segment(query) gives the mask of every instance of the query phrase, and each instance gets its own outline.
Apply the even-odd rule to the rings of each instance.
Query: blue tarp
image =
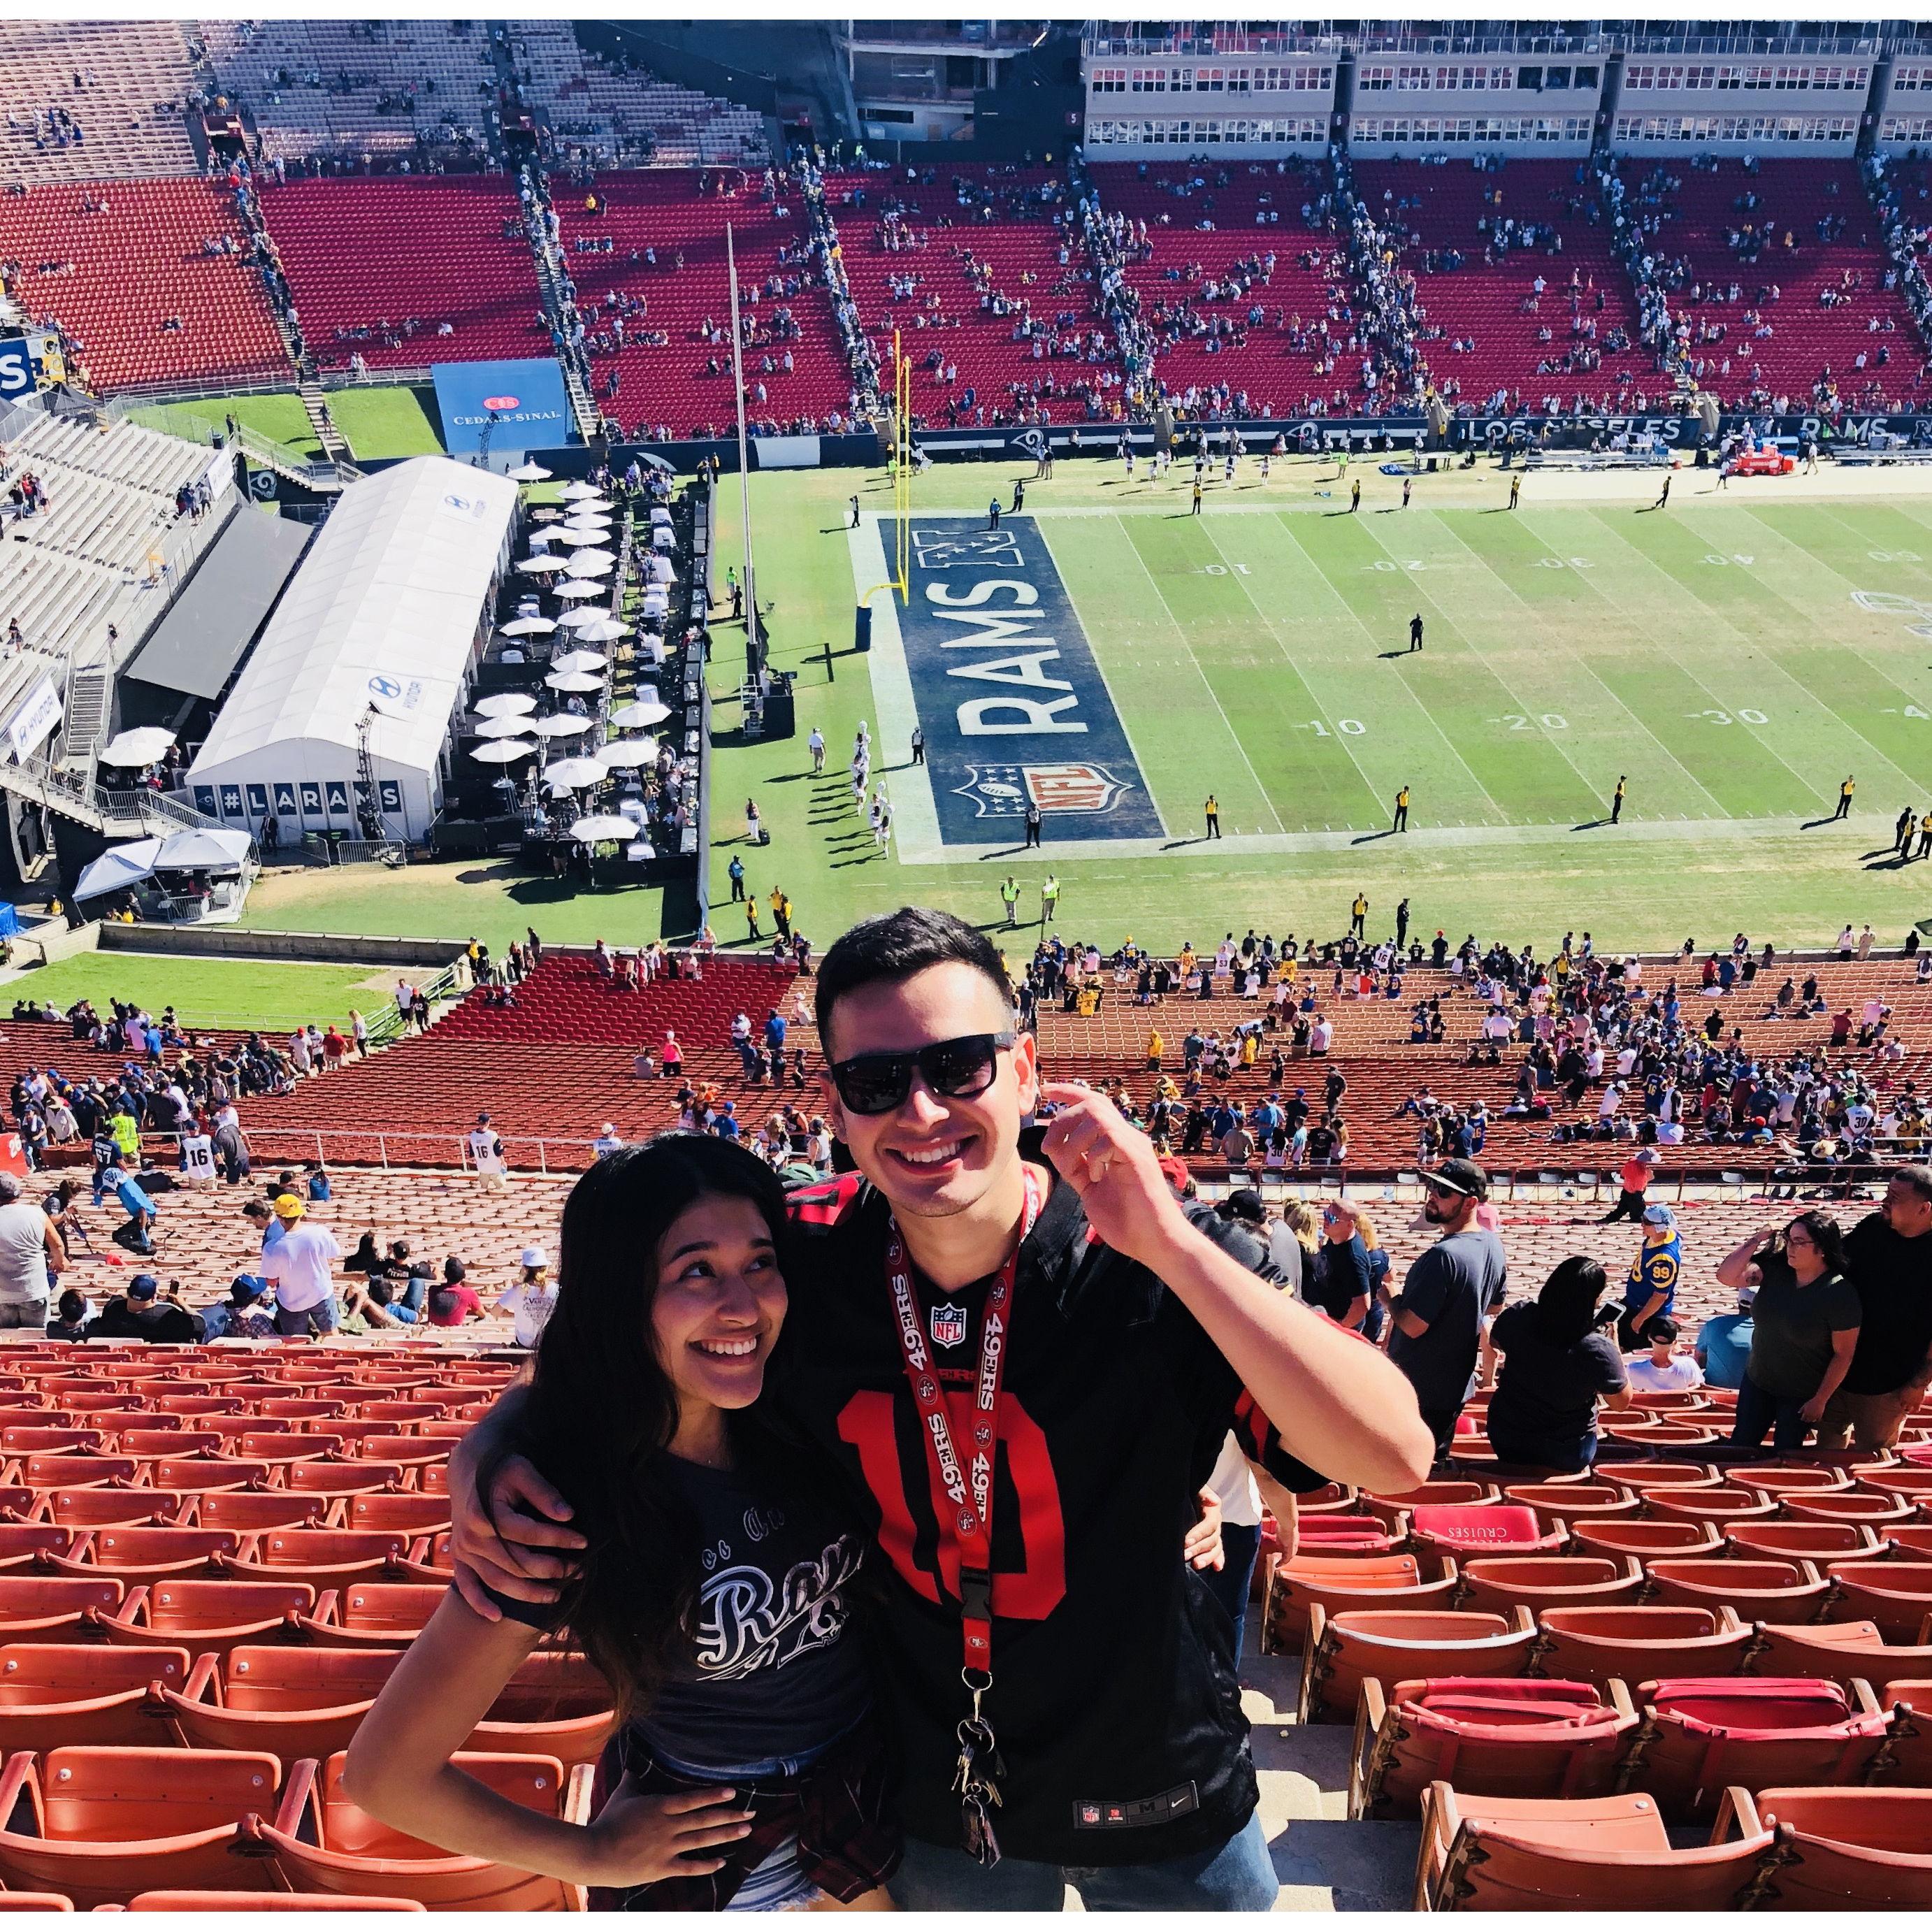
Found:
[[[458,460],[474,460],[482,448],[483,432],[488,428],[488,466],[500,473],[520,462],[526,451],[566,443],[572,428],[562,371],[554,358],[504,362],[484,362],[433,365],[432,370],[446,450]]]
[[[16,908],[11,903],[0,902],[0,937],[10,937],[17,935],[22,929]]]

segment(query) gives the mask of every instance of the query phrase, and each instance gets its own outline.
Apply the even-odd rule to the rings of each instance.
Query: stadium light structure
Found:
[[[754,676],[763,669],[765,656],[756,594],[752,530],[748,494],[748,447],[738,282],[736,276],[734,224],[726,224],[727,262],[733,339],[733,366],[737,410],[737,434],[744,563],[744,599],[747,630],[746,668],[748,678]]]

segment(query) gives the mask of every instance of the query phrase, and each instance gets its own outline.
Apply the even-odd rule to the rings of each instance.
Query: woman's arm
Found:
[[[1732,1289],[1760,1285],[1762,1271],[1752,1263],[1751,1256],[1762,1250],[1774,1237],[1778,1230],[1768,1224],[1748,1236],[1718,1264],[1714,1272],[1719,1282]]]
[[[1861,1331],[1858,1328],[1832,1330],[1832,1357],[1813,1396],[1800,1409],[1801,1418],[1808,1424],[1816,1425],[1821,1420],[1824,1410],[1847,1374]]]
[[[449,1594],[397,1667],[352,1741],[342,1780],[345,1796],[385,1823],[456,1855],[485,1858],[580,1885],[636,1886],[673,1875],[715,1871],[722,1861],[690,1856],[744,1837],[750,1813],[721,1808],[734,1794],[715,1787],[667,1797],[639,1798],[622,1792],[588,1828],[544,1815],[495,1793],[451,1762],[538,1640],[538,1632],[514,1621],[486,1622]]]

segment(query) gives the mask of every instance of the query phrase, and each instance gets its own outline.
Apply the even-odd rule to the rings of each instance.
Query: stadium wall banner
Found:
[[[1040,807],[1044,841],[1159,837],[1165,832],[1098,664],[1035,520],[1022,514],[991,529],[976,517],[916,518],[911,528],[908,602],[898,614],[900,637],[914,700],[927,741],[926,764],[943,844],[976,847],[1022,842],[1028,801]]]
[[[64,713],[61,694],[50,677],[43,675],[4,726],[8,746],[16,760],[24,760],[44,744],[62,722]]]
[[[482,454],[484,432],[489,430],[488,458],[493,468],[501,458],[518,458],[531,448],[562,442],[570,432],[571,421],[563,374],[554,358],[436,364],[431,369],[447,452],[460,460]]]

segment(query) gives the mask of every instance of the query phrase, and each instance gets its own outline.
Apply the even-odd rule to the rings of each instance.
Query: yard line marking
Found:
[[[1616,705],[1632,718],[1646,736],[1649,736],[1671,762],[1676,764],[1692,784],[1720,814],[1726,810],[1720,802],[1628,704],[1623,700],[1591,665],[1569,646],[1564,646],[1564,652],[1602,688]],[[1534,613],[1534,608],[1503,577],[1443,516],[1438,516],[1436,520],[1455,541],[1468,552],[1473,560],[1490,575],[1527,612]],[[1608,596],[1593,584],[1589,586],[1608,603]],[[1574,572],[1570,574],[1588,581],[1590,574],[1586,572]],[[1544,734],[1550,742],[1556,743],[1555,735],[1546,731]],[[1594,796],[1598,788],[1588,787]],[[1573,769],[1576,769],[1572,759]]]
[[[1258,795],[1265,807],[1274,818],[1277,831],[1285,832],[1287,829],[1269,797],[1266,787],[1262,783],[1216,692],[1196,656],[1175,614],[1161,594],[1158,584],[1123,524],[1120,532],[1121,539],[1142,569],[1162,608],[1166,612],[1180,644],[1182,652],[1201,679],[1204,686],[1227,728],[1230,736],[1255,784]],[[1124,734],[1127,732],[1126,712],[1117,702],[1114,705],[1115,714],[1120,718]],[[1094,653],[1096,668],[1105,682],[1105,670],[1100,664],[1099,653],[1096,650]],[[1144,781],[1148,767],[1140,761],[1136,748],[1136,763],[1139,764]],[[1060,572],[1063,586],[1070,584],[1070,581],[1064,571]],[[1094,635],[1090,628],[1088,634],[1090,648],[1093,646]],[[1122,520],[1117,514],[1109,512],[1118,524]],[[1053,547],[1050,539],[1046,542],[1048,552],[1052,554]],[[1132,738],[1129,733],[1130,747],[1133,749]],[[1159,802],[1155,800],[1156,812],[1159,813]],[[1059,568],[1057,557],[1054,560],[1056,570]],[[1162,814],[1162,821],[1165,824],[1165,816]],[[1148,794],[1152,796],[1151,786]]]

